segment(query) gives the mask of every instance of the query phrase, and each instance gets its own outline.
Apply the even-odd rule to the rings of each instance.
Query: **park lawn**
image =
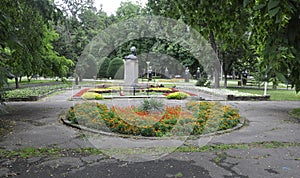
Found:
[[[274,101],[289,101],[300,100],[300,91],[298,94],[294,91],[296,90],[267,90],[267,94],[270,95],[270,99]],[[254,94],[262,95],[264,94],[264,90],[262,89],[252,89],[234,88],[227,88],[233,90],[238,90],[240,92],[244,92]]]
[[[236,80],[228,79],[227,84],[228,87],[238,87],[238,81],[239,81],[241,80]],[[287,87],[285,83],[279,83],[277,87],[279,89],[286,89]],[[272,82],[268,82],[268,88],[272,88],[273,86]],[[258,87],[257,85],[253,86],[252,86],[248,84],[247,83],[247,87]],[[264,83],[261,83],[261,88],[264,88]],[[223,86],[224,82],[220,82],[221,86]]]

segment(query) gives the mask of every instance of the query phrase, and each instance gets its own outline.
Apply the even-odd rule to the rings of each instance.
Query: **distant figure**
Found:
[[[246,70],[242,72],[242,82],[243,86],[246,86],[248,73],[247,74],[247,70]]]
[[[198,67],[196,73],[196,79],[199,79],[201,77],[200,68],[201,67]]]
[[[185,72],[185,82],[189,83],[187,82],[189,82],[189,69],[190,68],[186,67]]]

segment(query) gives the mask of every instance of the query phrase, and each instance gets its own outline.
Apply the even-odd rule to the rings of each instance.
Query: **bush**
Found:
[[[178,100],[185,99],[189,96],[191,96],[183,92],[174,92],[176,93],[172,93],[167,96],[167,99],[177,99]]]
[[[160,112],[164,110],[164,104],[161,102],[155,99],[145,99],[143,102],[138,108],[139,111],[147,112],[148,113],[152,111],[156,111]]]
[[[100,78],[108,78],[107,74],[107,70],[109,66],[110,60],[109,58],[105,57],[105,58],[101,60],[103,60],[102,64],[101,64],[99,69],[98,76]]]
[[[83,98],[89,100],[94,100],[92,99],[98,100],[102,100],[103,98],[103,96],[101,94],[93,92],[87,92],[83,94],[82,97]]]
[[[120,58],[115,58],[111,61],[110,61],[107,71],[107,76],[112,78],[115,79],[120,79],[124,76],[120,75],[124,73],[124,63],[122,59]],[[117,74],[119,75],[116,75]]]
[[[198,80],[196,84],[196,86],[206,87],[210,87],[211,82],[206,79],[208,78],[202,78],[198,79]]]
[[[88,55],[84,60],[85,67],[84,68],[84,73],[83,77],[86,78],[93,79],[95,75],[96,76],[97,76],[98,70],[97,63],[95,57],[92,55]]]
[[[18,89],[7,91],[6,92],[4,98],[24,98],[30,96],[41,96],[50,92],[69,87],[69,85],[65,84],[61,84],[59,85],[55,85],[43,86],[33,87]]]

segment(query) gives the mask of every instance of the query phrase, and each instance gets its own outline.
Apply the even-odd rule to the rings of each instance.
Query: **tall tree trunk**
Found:
[[[224,78],[224,88],[227,88],[227,80],[228,82],[227,78],[228,72],[228,67],[226,67],[227,64],[225,58],[224,57],[224,53],[222,53],[223,65],[222,70],[223,68]]]
[[[227,74],[228,76],[227,70],[224,70],[224,88],[227,88],[227,80],[228,82],[227,78]]]
[[[17,90],[19,87],[19,81],[18,77],[15,77],[15,86]]]
[[[210,42],[213,49],[216,55],[214,63],[214,88],[220,88],[220,62],[218,56],[218,51],[214,35],[213,31],[211,29],[210,34]]]

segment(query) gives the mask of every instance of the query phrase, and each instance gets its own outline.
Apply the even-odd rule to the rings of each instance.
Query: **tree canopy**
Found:
[[[289,0],[285,1],[275,0],[243,0],[245,1],[233,0],[202,1],[192,0],[181,0],[161,1],[149,0],[148,5],[152,13],[178,19],[181,18],[188,24],[201,33],[211,43],[212,47],[218,55],[220,62],[226,62],[228,57],[226,54],[243,49],[247,55],[244,59],[255,58],[259,58],[260,64],[267,68],[267,73],[272,69],[276,74],[278,79],[285,80],[284,76],[288,77],[291,82],[295,87],[296,91],[300,91],[300,81],[299,48],[300,24],[299,26],[300,0]]]
[[[16,78],[16,87],[18,87],[18,77],[23,76],[31,76],[35,74],[51,76],[56,76],[63,77],[67,72],[69,66],[73,65],[73,63],[53,50],[52,42],[57,38],[57,35],[53,28],[53,26],[59,19],[61,12],[51,1],[45,0],[30,0],[26,1],[22,0],[11,1],[7,0],[0,1],[1,16],[0,21],[1,28],[0,51],[2,60],[1,67],[4,71],[4,76],[0,77],[5,80],[1,82],[3,88],[3,83],[6,79],[5,73],[9,73],[11,77]]]
[[[106,77],[109,62],[116,58],[122,58],[129,54],[130,46],[136,46],[138,55],[142,55],[141,69],[145,68],[145,62],[150,59],[155,71],[163,74],[165,69],[152,58],[159,57],[167,63],[173,58],[178,60],[179,64],[190,69],[191,73],[195,73],[198,67],[205,68],[195,58],[194,51],[184,44],[184,40],[167,38],[182,30],[195,30],[203,36],[205,40],[209,42],[216,56],[214,62],[215,87],[219,86],[219,78],[221,65],[225,76],[234,72],[238,73],[247,70],[262,80],[266,80],[265,77],[284,82],[288,79],[298,92],[300,89],[300,0],[288,0],[284,1],[276,0],[218,0],[214,1],[196,0],[149,0],[146,8],[128,1],[122,3],[115,15],[108,16],[102,9],[94,7],[94,0],[62,0],[55,3],[51,0],[1,0],[0,5],[0,87],[2,88],[8,77],[31,76],[35,74],[60,77],[71,76],[75,71],[75,65],[79,66],[79,71],[85,67],[90,67],[92,73],[99,72],[99,76]],[[184,27],[175,26],[171,23],[157,24],[150,18],[156,15],[171,18],[178,22],[184,22]],[[149,18],[148,22],[139,24],[129,20],[138,17]],[[119,30],[121,33],[112,35],[107,29],[114,29],[113,25],[129,31]],[[174,28],[164,33],[160,30],[168,26]],[[187,33],[181,37],[189,42],[190,38]],[[125,36],[130,40],[124,43],[119,41]],[[154,31],[158,32],[157,36],[146,37]],[[112,49],[107,55],[103,56],[108,48]],[[122,22],[127,22],[122,26],[114,25]],[[167,55],[149,55],[154,53],[161,53]],[[198,45],[202,45],[203,40],[199,39]],[[87,62],[78,63],[80,59]],[[96,75],[85,73],[91,77]],[[97,38],[102,38],[101,44]],[[100,48],[107,44],[107,48]],[[164,35],[166,38],[157,38]],[[171,67],[178,68],[176,64]],[[82,76],[84,71],[80,71]]]

